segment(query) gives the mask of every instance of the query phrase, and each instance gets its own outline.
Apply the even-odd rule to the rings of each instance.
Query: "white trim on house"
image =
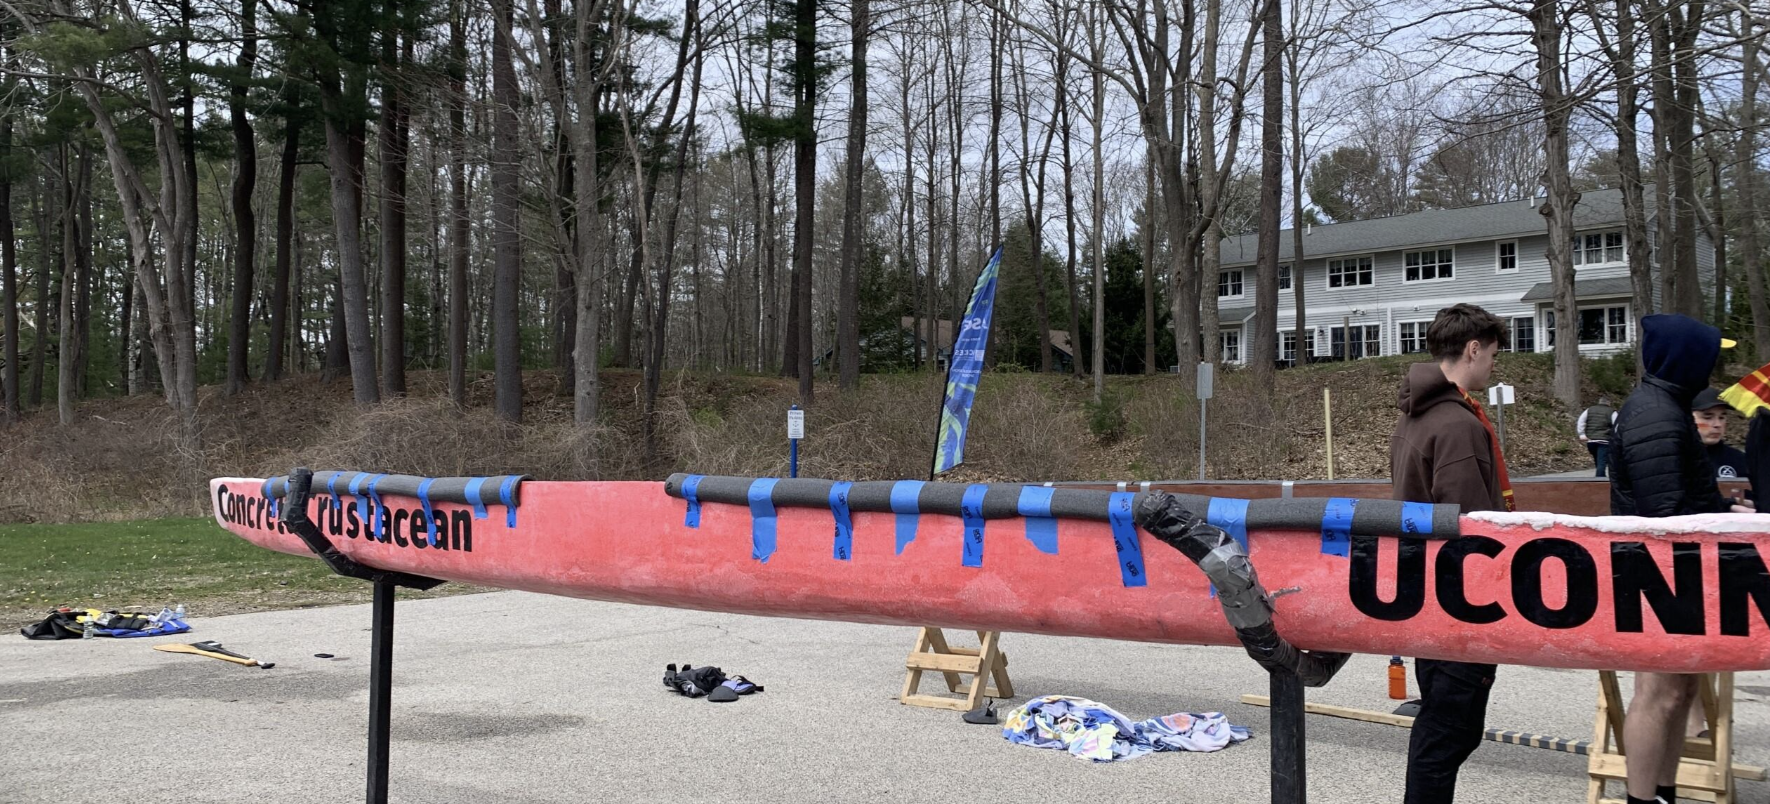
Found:
[[[1429,350],[1426,345],[1426,332],[1433,319],[1410,319],[1395,322],[1396,344],[1396,354],[1406,354],[1410,353],[1404,342],[1404,337],[1402,333],[1403,328],[1411,325],[1416,328],[1416,334],[1413,339],[1417,340],[1419,347],[1417,351],[1411,353],[1423,353]]]
[[[1376,263],[1375,253],[1365,253],[1324,260],[1324,291],[1336,291],[1375,286]],[[1335,261],[1343,263],[1348,260],[1358,261],[1351,273],[1355,279],[1362,275],[1369,275],[1370,281],[1364,282],[1343,283],[1338,286],[1332,284],[1334,273],[1332,265]],[[1342,265],[1340,273],[1343,277],[1348,273]],[[1368,265],[1363,263],[1368,260]]]
[[[1547,234],[1543,228],[1492,235],[1440,241],[1432,244],[1421,244],[1410,246],[1399,246],[1381,249],[1383,252],[1415,249],[1434,248],[1504,240],[1522,239]],[[1333,252],[1311,252],[1306,250],[1304,259],[1308,261],[1329,259],[1347,256],[1366,255],[1375,253],[1367,249]],[[1256,265],[1256,259],[1232,263],[1224,263],[1219,267],[1242,267]]]
[[[1426,248],[1402,250],[1403,283],[1410,285],[1455,281],[1456,250],[1454,246],[1432,246]],[[1415,269],[1420,277],[1409,279],[1407,273],[1410,269]],[[1433,270],[1434,274],[1431,278],[1424,275],[1429,264]],[[1448,262],[1440,261],[1447,250],[1451,256]],[[1415,257],[1419,260],[1417,264],[1409,265],[1409,259]],[[1425,259],[1426,254],[1431,254],[1431,262],[1427,263]]]
[[[1494,245],[1495,251],[1495,274],[1516,274],[1519,269],[1519,240],[1515,239],[1508,240],[1497,240]],[[1510,256],[1512,261],[1512,268],[1503,267],[1506,256],[1502,248],[1509,245],[1513,248]]]
[[[1588,268],[1620,266],[1627,264],[1627,239],[1620,228],[1607,228],[1602,229],[1574,232],[1573,268]],[[1596,262],[1582,261],[1585,255],[1591,253],[1592,249],[1583,243],[1587,237],[1600,237],[1599,245],[1596,251],[1603,260]],[[1614,247],[1620,256],[1614,260],[1608,258],[1608,253]],[[1617,235],[1617,245],[1611,246],[1608,240],[1608,235]]]
[[[1245,270],[1241,268],[1223,268],[1219,270],[1218,293],[1217,297],[1220,301],[1227,300],[1245,300],[1247,295],[1248,279]],[[1237,275],[1233,285],[1241,291],[1230,295],[1223,292],[1225,281],[1224,276],[1232,272]]]

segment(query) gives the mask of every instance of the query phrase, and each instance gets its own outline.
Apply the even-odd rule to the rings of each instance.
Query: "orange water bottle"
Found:
[[[1406,668],[1400,656],[1392,656],[1388,668],[1389,698],[1396,700],[1407,700]]]

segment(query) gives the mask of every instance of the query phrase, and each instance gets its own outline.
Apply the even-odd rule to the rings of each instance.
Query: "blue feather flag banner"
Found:
[[[1002,251],[999,247],[978,277],[952,351],[938,435],[933,474],[939,475],[952,470],[963,462],[964,445],[970,416],[985,357],[993,311],[993,306]]]

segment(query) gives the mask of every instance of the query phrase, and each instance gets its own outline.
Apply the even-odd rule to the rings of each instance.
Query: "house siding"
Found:
[[[1373,258],[1373,283],[1368,286],[1327,288],[1327,263],[1330,258],[1362,256],[1356,253],[1306,257],[1302,271],[1293,273],[1294,281],[1303,281],[1311,335],[1302,342],[1306,346],[1317,332],[1348,324],[1380,324],[1382,355],[1398,354],[1401,350],[1400,323],[1432,320],[1438,310],[1460,301],[1478,305],[1507,320],[1524,316],[1532,319],[1536,351],[1551,351],[1543,325],[1551,303],[1520,300],[1537,283],[1550,281],[1547,233],[1363,252]],[[1244,363],[1253,343],[1251,308],[1257,292],[1252,263],[1240,262],[1223,267],[1243,271],[1243,295],[1219,300],[1222,331],[1240,331]],[[1428,248],[1453,248],[1453,279],[1405,282],[1405,253]],[[1576,281],[1629,276],[1626,255],[1622,261],[1576,267]],[[1711,308],[1715,251],[1705,235],[1699,238],[1698,263]],[[1295,326],[1295,290],[1281,289],[1278,293],[1278,329],[1281,333]],[[1582,344],[1581,353],[1595,356],[1625,350],[1636,337],[1633,309],[1628,315],[1628,338],[1625,343]],[[1517,270],[1498,272],[1498,244],[1517,242]],[[1579,299],[1580,308],[1630,304],[1628,293]],[[1620,230],[1621,222],[1580,227],[1579,234]],[[1205,287],[1215,288],[1214,277],[1209,277]],[[1308,236],[1304,237],[1304,253],[1308,255]]]

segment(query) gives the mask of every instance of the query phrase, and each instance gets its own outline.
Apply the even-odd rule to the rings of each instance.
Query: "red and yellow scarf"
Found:
[[[1494,425],[1485,413],[1483,408],[1475,398],[1463,391],[1463,397],[1488,431],[1493,452],[1494,464],[1506,511],[1515,511],[1514,493],[1509,480],[1509,475]]]

